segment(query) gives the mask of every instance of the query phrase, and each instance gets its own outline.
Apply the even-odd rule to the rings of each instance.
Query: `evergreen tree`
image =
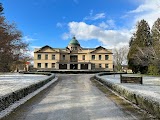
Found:
[[[153,46],[157,46],[157,44],[160,44],[160,18],[158,18],[155,22],[153,26],[151,31],[152,35],[153,42]]]
[[[138,45],[140,47],[146,47],[151,45],[152,44],[151,39],[150,28],[148,24],[145,20],[141,20],[138,24],[136,33],[135,34],[135,38],[134,43]]]
[[[151,50],[152,56],[151,54],[152,59],[151,57],[150,62],[151,66],[150,64],[151,67],[149,68],[155,69],[158,73],[160,71],[160,64],[159,66],[160,60],[160,18],[158,18],[155,22],[152,27],[151,33],[153,42],[152,47],[152,52]],[[154,74],[152,73],[150,72],[154,70],[149,70],[149,73]],[[157,73],[153,73],[156,74],[157,74]]]
[[[146,48],[151,46],[152,45],[152,41],[150,32],[150,28],[148,24],[145,20],[140,20],[142,21],[138,22],[137,26],[137,30],[133,35],[131,38],[130,43],[130,49],[128,55],[128,62],[129,68],[131,68],[135,73],[139,71],[142,73],[143,73],[147,72],[148,64],[148,54],[147,56],[143,54],[143,52]]]

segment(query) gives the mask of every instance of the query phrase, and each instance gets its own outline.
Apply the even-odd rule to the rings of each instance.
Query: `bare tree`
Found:
[[[122,46],[124,47],[117,48],[116,47],[113,51],[114,56],[113,54],[114,60],[114,65],[116,70],[118,71],[122,71],[122,65],[127,65],[127,55],[129,50],[128,46]]]
[[[149,66],[151,64],[157,66],[159,66],[160,68],[159,64],[160,60],[160,50],[159,52],[160,49],[155,49],[152,45],[151,47],[147,47],[142,49],[143,48],[138,48],[138,53],[134,56],[136,60],[137,64],[144,66]]]
[[[13,63],[14,63],[22,59],[23,57],[24,59],[24,52],[25,54],[24,50],[28,49],[28,44],[23,41],[22,38],[22,34],[18,29],[17,31],[17,26],[16,28],[15,24],[8,24],[10,23],[6,22],[5,17],[1,16],[0,17],[0,71],[6,72],[10,71],[10,69]]]

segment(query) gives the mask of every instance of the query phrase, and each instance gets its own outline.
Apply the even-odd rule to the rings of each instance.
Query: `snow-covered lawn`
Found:
[[[100,77],[104,79],[107,81],[117,84],[130,91],[134,91],[136,93],[144,96],[153,100],[160,102],[160,77],[153,77],[147,76],[149,77],[145,76],[143,78],[143,82],[142,86],[141,84],[123,83],[120,83],[120,75],[105,75]],[[130,75],[126,74],[128,75],[122,75],[125,76],[134,76],[130,74],[128,74]],[[133,75],[136,76],[138,75]]]
[[[0,97],[12,92],[13,92],[20,89],[30,85],[34,83],[36,83],[45,79],[49,77],[45,75],[38,75],[24,74],[14,73],[10,73],[8,74],[0,74]]]

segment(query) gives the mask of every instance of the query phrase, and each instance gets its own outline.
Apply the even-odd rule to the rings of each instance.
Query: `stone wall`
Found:
[[[132,91],[130,91],[126,89],[119,84],[115,84],[111,82],[105,80],[100,77],[100,76],[104,75],[104,73],[100,73],[98,74],[97,74],[93,77],[97,80],[104,84],[104,85],[108,87],[117,93],[121,96],[122,96],[131,102],[137,105],[141,108],[147,111],[158,118],[160,118],[160,102],[155,101],[148,97],[146,97],[140,94],[138,94]]]
[[[6,95],[1,97],[0,100],[0,112],[8,107],[17,101],[21,99],[31,93],[38,89],[50,81],[55,78],[55,75],[54,74],[46,73],[42,73],[45,75],[50,75],[48,78],[42,81],[36,83],[24,88],[18,90],[11,93],[7,94]],[[32,73],[31,73],[29,74],[34,74]]]

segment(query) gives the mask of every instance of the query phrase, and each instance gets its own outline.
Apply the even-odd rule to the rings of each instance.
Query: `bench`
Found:
[[[143,84],[143,82],[142,77],[136,76],[122,76],[120,73],[120,79],[121,83],[132,83],[139,84]]]

